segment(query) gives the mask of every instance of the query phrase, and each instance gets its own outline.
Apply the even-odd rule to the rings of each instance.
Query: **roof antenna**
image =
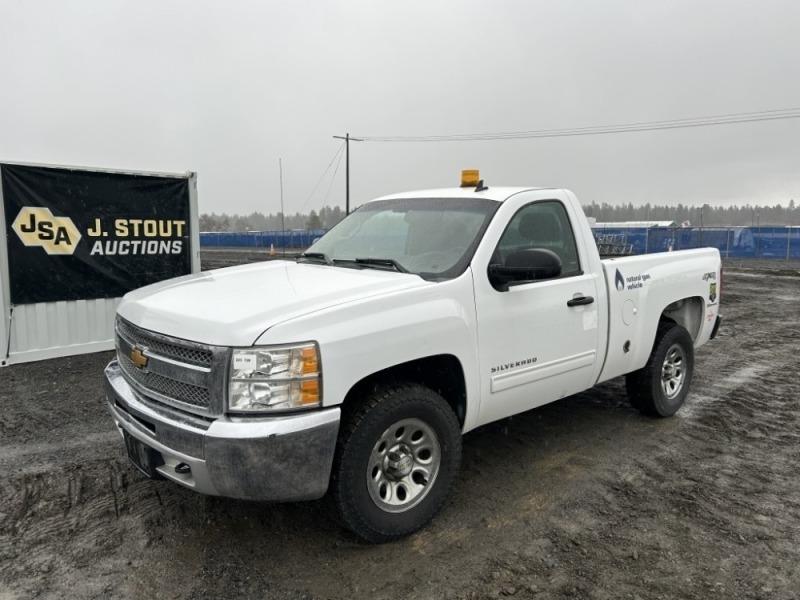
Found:
[[[484,186],[484,180],[482,179],[480,180],[479,180],[476,187],[474,191],[479,192],[484,191],[489,189],[488,186]]]

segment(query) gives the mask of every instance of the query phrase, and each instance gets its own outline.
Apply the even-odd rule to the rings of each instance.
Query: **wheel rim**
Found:
[[[416,418],[400,420],[386,429],[376,442],[371,453],[367,470],[367,483],[370,496],[378,507],[387,512],[397,513],[409,510],[423,500],[432,488],[440,467],[442,454],[439,439],[435,431],[426,423]]]
[[[672,399],[678,395],[682,390],[686,375],[686,357],[683,348],[678,344],[673,344],[666,353],[662,368],[661,386],[664,394],[667,399]]]

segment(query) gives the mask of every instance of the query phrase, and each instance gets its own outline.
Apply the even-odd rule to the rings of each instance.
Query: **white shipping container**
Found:
[[[106,173],[110,179],[123,179],[127,176],[138,185],[134,193],[142,195],[140,182],[149,182],[148,178],[168,178],[174,180],[185,180],[188,185],[188,230],[182,233],[189,246],[188,269],[178,266],[186,273],[200,271],[196,173],[172,174],[1,162],[0,170],[0,366],[51,358],[114,349],[114,322],[116,309],[123,294],[115,297],[91,297],[54,301],[13,303],[12,284],[13,268],[9,268],[15,257],[9,255],[15,246],[20,249],[20,243],[9,244],[9,235],[17,235],[18,228],[9,234],[15,219],[21,220],[25,215],[7,214],[8,204],[3,194],[3,168],[10,169],[31,167],[34,174],[37,168],[43,173],[56,173],[61,177],[60,186],[71,176],[99,179]],[[113,242],[115,231],[110,227],[106,233],[92,233],[91,228],[85,227],[77,244],[84,244],[84,255],[90,255],[86,249],[91,247],[96,254],[96,244],[123,244],[119,241]],[[157,239],[158,232],[148,231],[150,237],[141,239],[141,244]],[[58,270],[60,256],[55,256],[50,263],[54,272]],[[46,253],[42,248],[25,248],[25,252]],[[75,196],[83,194],[86,207],[85,186],[83,190],[76,189]],[[132,260],[129,255],[115,257],[111,260]],[[179,259],[185,261],[186,255],[182,245]],[[36,205],[35,198],[28,202],[26,197],[25,204]],[[133,211],[138,203],[130,203]],[[159,260],[168,261],[170,257],[166,256]],[[40,210],[37,205],[31,211]],[[96,205],[101,212],[104,207]],[[31,218],[30,226],[36,222]],[[158,211],[154,203],[152,209]]]

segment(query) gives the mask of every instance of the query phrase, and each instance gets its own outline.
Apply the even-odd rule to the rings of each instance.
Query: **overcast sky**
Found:
[[[659,1],[625,0],[495,1],[227,1],[0,0],[0,161],[102,167],[164,172],[197,171],[201,212],[267,213],[280,211],[279,158],[282,162],[285,212],[317,210],[325,204],[344,206],[344,160],[323,175],[343,143],[333,135],[389,136],[505,132],[610,125],[800,107],[800,2],[789,0]],[[355,206],[372,197],[412,189],[456,186],[461,168],[479,168],[488,185],[534,185],[572,188],[585,203],[786,203],[800,200],[800,118],[768,122],[612,135],[502,141],[426,143],[351,142],[351,204]]]

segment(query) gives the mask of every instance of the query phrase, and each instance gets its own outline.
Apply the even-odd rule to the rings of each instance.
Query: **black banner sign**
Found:
[[[11,303],[16,304],[70,300],[119,297],[131,290],[151,283],[191,272],[189,179],[181,178],[75,170],[71,169],[1,164],[0,169],[4,212],[6,221]]]

